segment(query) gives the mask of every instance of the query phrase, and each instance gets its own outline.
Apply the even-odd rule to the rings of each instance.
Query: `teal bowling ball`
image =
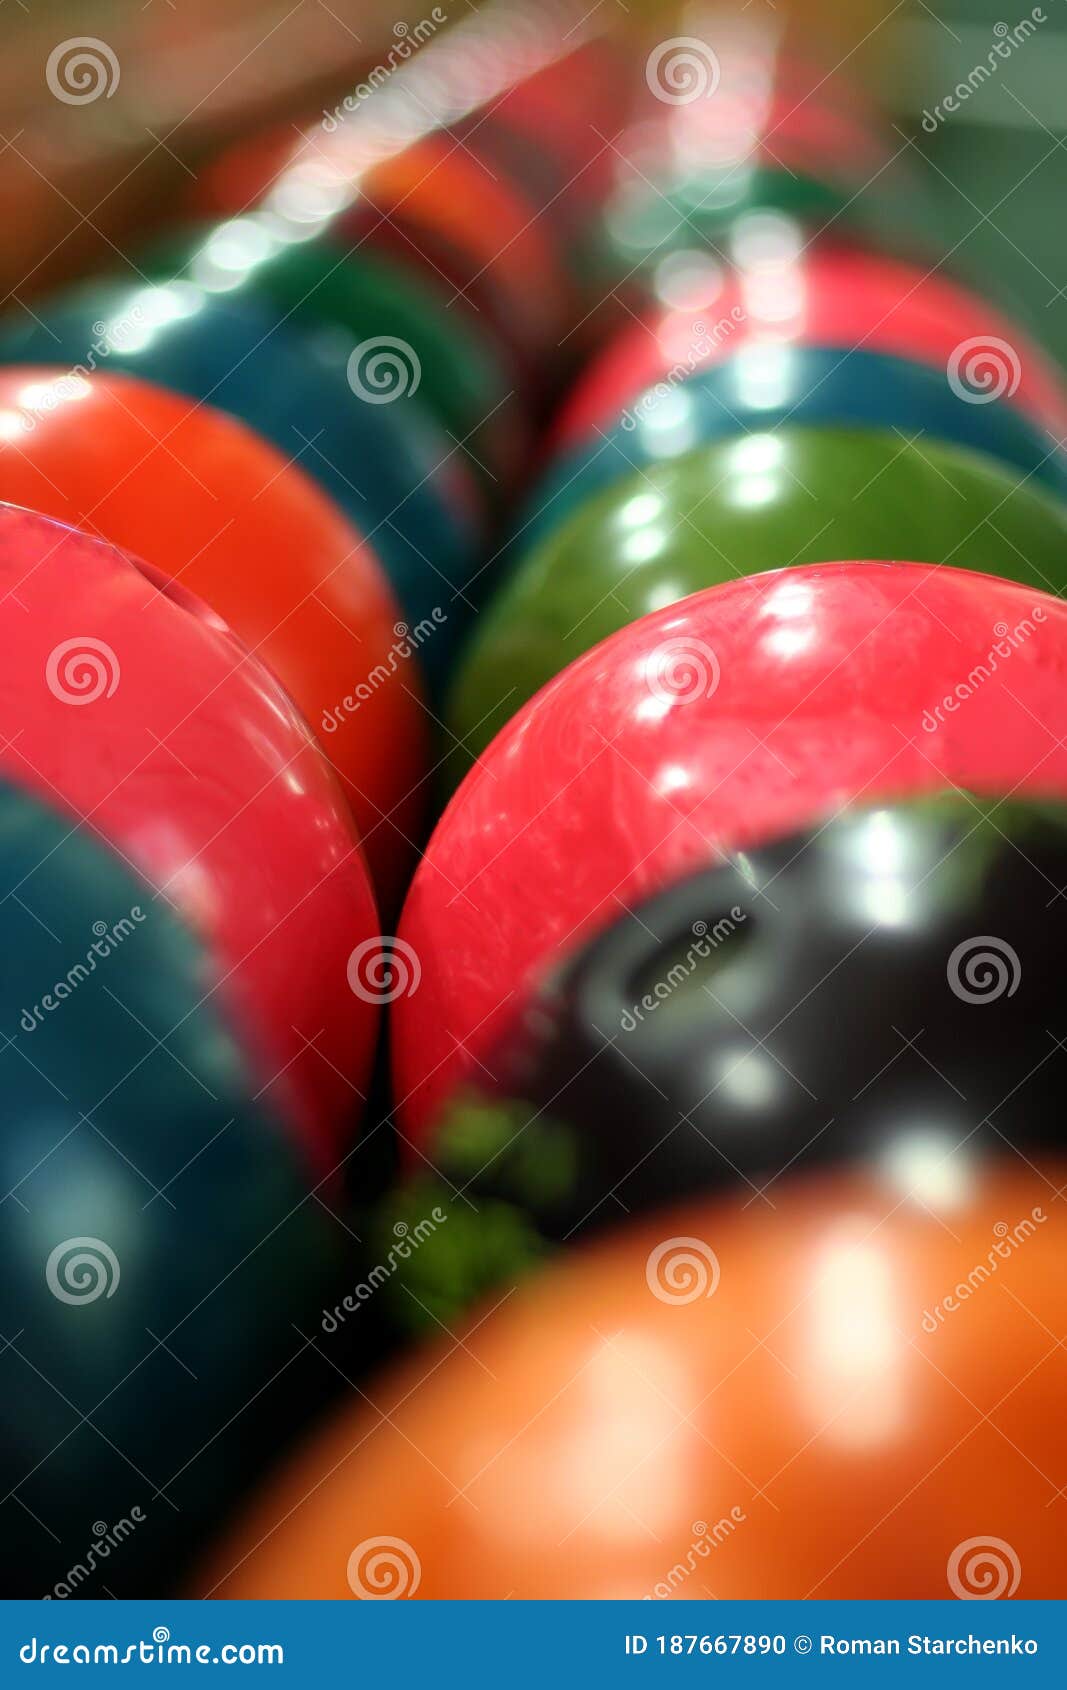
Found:
[[[309,1181],[281,1124],[257,1100],[237,1040],[217,1010],[209,959],[169,906],[73,815],[52,809],[6,780],[0,782],[0,1071],[5,1114],[0,1150],[0,1494],[3,1498],[0,1567],[7,1596],[155,1596],[176,1591],[188,1560],[314,1404],[299,1328],[314,1322],[337,1267],[342,1230],[310,1196]]]
[[[438,610],[439,630],[423,649],[435,676],[447,667],[449,650],[471,613],[467,589],[479,571],[484,511],[479,491],[454,442],[425,410],[403,357],[369,362],[341,327],[279,326],[274,310],[247,297],[233,303],[186,282],[148,286],[90,284],[38,304],[35,317],[10,317],[0,329],[0,362],[122,370],[230,413],[258,431],[326,487],[377,553],[389,576],[408,624],[416,628]]]

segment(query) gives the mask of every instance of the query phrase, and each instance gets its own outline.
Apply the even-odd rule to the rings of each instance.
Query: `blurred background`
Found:
[[[5,229],[0,274],[6,304],[106,261],[109,245],[140,237],[160,222],[214,149],[258,124],[299,119],[336,99],[366,71],[380,64],[430,8],[367,0],[98,0],[6,0],[0,10],[0,111],[0,211]],[[1017,53],[934,133],[923,132],[922,115],[988,55],[997,23],[1017,24],[999,0],[791,0],[749,0],[741,15],[776,28],[788,27],[832,80],[861,81],[899,127],[902,146],[925,159],[953,265],[1013,300],[1052,349],[1067,355],[1067,305],[1052,278],[1059,225],[1046,211],[1062,191],[1067,20],[1061,0],[1046,0],[1039,51]],[[70,106],[50,96],[44,73],[55,44],[77,34],[102,38],[111,48],[121,72],[109,97]],[[715,6],[684,7],[653,0],[603,0],[574,8],[575,24],[586,30],[656,33],[715,16]],[[437,9],[452,29],[476,9],[469,0]],[[539,0],[527,0],[524,13],[537,14]]]

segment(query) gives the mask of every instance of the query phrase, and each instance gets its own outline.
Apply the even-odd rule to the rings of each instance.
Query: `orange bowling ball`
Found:
[[[412,1357],[397,1376],[370,1391],[293,1463],[216,1556],[200,1593],[243,1598],[379,1597],[458,1598],[939,1598],[995,1595],[1048,1598],[1067,1596],[1063,1407],[1067,1394],[1066,1161],[1036,1167],[1009,1151],[995,1164],[938,1144],[925,1121],[908,1150],[882,1169],[776,1182],[770,1205],[751,1194],[663,1210],[559,1259],[461,1337]]]
[[[422,782],[427,766],[426,730],[415,663],[397,656],[400,609],[373,550],[303,471],[238,421],[199,403],[125,375],[13,367],[0,371],[0,498],[80,527],[134,553],[203,598],[274,671],[301,710],[343,782],[384,908],[395,908],[402,892],[420,819]]]

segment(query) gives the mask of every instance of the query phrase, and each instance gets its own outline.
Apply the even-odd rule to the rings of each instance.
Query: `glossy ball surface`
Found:
[[[1066,1003],[1056,962],[1067,940],[1067,807],[939,795],[925,803],[854,809],[817,830],[775,841],[679,881],[618,919],[539,983],[464,1095],[446,1109],[427,1150],[444,1175],[441,1202],[459,1188],[467,1201],[514,1204],[547,1237],[563,1240],[647,1208],[707,1192],[738,1190],[763,1209],[788,1182],[831,1164],[936,1174],[964,1145],[968,1156],[1059,1151],[1067,1053],[1054,1042]]]
[[[1066,1375],[1067,1287],[1060,1267],[1067,1241],[1063,1159],[1027,1163],[1007,1153],[999,1164],[956,1162],[936,1181],[842,1175],[794,1182],[777,1193],[773,1214],[738,1199],[673,1206],[566,1256],[452,1341],[414,1355],[369,1408],[351,1407],[296,1457],[203,1572],[199,1591],[232,1598],[837,1598],[1064,1597],[1067,1561],[1055,1508],[1067,1474],[1061,1431]],[[972,1296],[953,1300],[971,1275]]]
[[[930,366],[863,350],[845,351],[786,344],[750,345],[719,366],[697,370],[668,392],[653,389],[636,401],[620,423],[582,448],[564,455],[536,489],[520,523],[520,545],[525,550],[603,488],[716,440],[776,432],[780,428],[831,426],[893,430],[900,444],[914,444],[920,454],[928,443],[951,444],[985,453],[1062,496],[1067,496],[1067,472],[1053,442],[1021,413],[1006,406],[977,405]]]
[[[479,617],[453,686],[447,720],[457,740],[449,762],[457,777],[521,705],[568,663],[629,622],[707,587],[780,566],[850,558],[909,558],[1000,574],[1058,594],[1067,586],[1067,516],[1061,501],[986,456],[921,439],[909,445],[895,433],[861,429],[798,428],[789,424],[773,432],[701,448],[630,478],[591,500],[526,556]]]
[[[640,898],[720,856],[812,824],[851,801],[911,796],[952,784],[990,795],[1067,792],[1064,687],[1067,676],[1067,608],[1057,599],[1020,585],[938,566],[859,562],[819,565],[746,578],[694,596],[627,627],[571,665],[514,717],[457,792],[430,841],[409,893],[400,932],[422,962],[420,988],[392,1005],[395,1088],[402,1131],[420,1135],[445,1096],[469,1078],[531,983],[562,952]]]
[[[5,1098],[0,1173],[7,1198],[0,1236],[0,1471],[5,1501],[0,1559],[6,1593],[37,1598],[152,1596],[175,1587],[187,1561],[312,1406],[294,1327],[315,1310],[340,1256],[341,1230],[309,1196],[309,1169],[260,1090],[232,1029],[213,958],[157,892],[73,816],[5,779],[0,784],[0,1073]]]
[[[944,373],[954,368],[961,387],[978,397],[999,392],[995,404],[1022,408],[1042,430],[1050,430],[1049,448],[1067,433],[1067,394],[1062,373],[1019,327],[992,304],[938,271],[837,244],[807,248],[800,227],[783,218],[749,226],[726,255],[733,267],[712,256],[662,269],[660,297],[646,321],[628,326],[583,376],[560,416],[554,439],[557,449],[587,442],[596,429],[610,429],[640,393],[676,373],[676,379],[729,357],[751,341],[881,352],[929,364]]]
[[[399,606],[371,548],[298,464],[286,464],[276,450],[229,416],[134,378],[102,372],[80,378],[52,369],[0,368],[0,498],[71,523],[141,557],[165,576],[206,600],[287,688],[340,777],[384,904],[395,909],[402,894],[422,816],[422,790],[428,755],[417,663],[397,661]],[[343,700],[358,693],[356,709],[346,709]],[[384,685],[371,680],[385,666]]]
[[[370,881],[354,825],[338,784],[286,693],[203,602],[113,547],[13,506],[0,506],[0,715],[3,769],[70,813],[71,821],[106,840],[198,932],[213,963],[212,998],[240,1032],[261,1094],[291,1123],[314,1167],[330,1169],[350,1145],[367,1085],[377,1029],[377,1003],[348,987],[348,958],[357,945],[375,946],[380,931]]]
[[[350,380],[349,361],[356,349],[350,331],[278,327],[274,312],[249,299],[232,304],[186,282],[154,287],[87,286],[39,306],[37,322],[12,323],[0,338],[0,364],[64,364],[79,375],[101,363],[214,406],[244,421],[312,475],[343,508],[383,562],[406,619],[415,626],[437,609],[445,613],[441,639],[426,641],[426,662],[445,663],[444,644],[458,632],[465,603],[459,596],[476,570],[482,518],[478,493],[454,447],[405,386],[404,365],[396,364],[391,401],[367,400],[367,371],[357,362]]]

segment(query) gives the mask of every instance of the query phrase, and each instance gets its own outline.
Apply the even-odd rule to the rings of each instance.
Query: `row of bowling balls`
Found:
[[[1013,575],[1055,592],[1063,583],[1064,470],[1055,442],[1067,429],[1067,401],[1042,356],[980,300],[936,275],[843,247],[705,276],[703,316],[667,309],[607,351],[578,389],[558,430],[559,463],[529,506],[507,551],[508,576],[488,599],[456,668],[454,637],[474,606],[469,572],[491,576],[467,549],[458,604],[442,586],[448,523],[419,521],[416,604],[388,560],[389,539],[416,511],[376,470],[377,456],[411,467],[383,424],[367,421],[378,442],[364,459],[368,482],[393,510],[385,524],[357,527],[310,478],[236,418],[144,379],[103,369],[78,375],[21,363],[0,371],[0,497],[98,532],[203,597],[283,681],[335,766],[360,831],[387,921],[398,905],[437,787],[457,780],[519,706],[571,660],[629,621],[698,589],[766,568],[847,557],[904,557]],[[945,372],[962,333],[1018,361],[1017,390],[987,405]],[[735,339],[711,343],[694,367],[659,393],[649,380],[678,370],[681,337],[728,300],[745,300]],[[128,357],[165,380],[158,358],[173,334],[206,345],[205,327],[181,318]],[[425,711],[420,669],[433,693],[449,678],[443,774],[434,768],[437,721]],[[396,419],[398,408],[351,401],[355,417]],[[291,389],[271,382],[248,416]]]
[[[481,614],[458,666],[445,708],[452,777],[461,777],[512,714],[566,664],[633,619],[702,588],[783,565],[865,557],[949,563],[1021,579],[1056,593],[1063,585],[1066,473],[1059,443],[1067,434],[1067,396],[1059,374],[1025,334],[986,302],[937,272],[837,244],[801,250],[798,226],[781,218],[757,258],[728,270],[713,262],[697,269],[687,306],[663,306],[611,343],[580,383],[556,426],[551,465],[524,510],[507,551],[508,573]]]
[[[836,174],[834,145],[856,125],[827,102],[826,133],[807,134],[797,114],[783,127],[782,104],[762,114],[761,127],[774,126],[782,164],[753,178],[716,158],[713,142],[725,132],[747,139],[720,101],[712,136],[697,124],[702,106],[665,107],[640,76],[620,75],[611,43],[594,42],[548,67],[446,137],[431,134],[358,178],[343,126],[334,136],[320,126],[301,153],[290,129],[235,148],[198,182],[182,229],[138,252],[125,269],[13,314],[0,334],[0,360],[36,369],[52,408],[60,372],[124,371],[226,412],[248,425],[321,484],[381,559],[408,627],[420,630],[418,662],[436,699],[448,678],[460,642],[500,570],[485,558],[492,513],[513,491],[528,450],[539,389],[579,343],[574,324],[611,321],[603,296],[635,269],[625,240],[598,267],[581,271],[579,230],[609,246],[619,201],[664,204],[664,185],[691,167],[687,155],[676,158],[675,122],[698,125],[703,191],[670,235],[658,234],[637,296],[643,299],[673,255],[687,261],[696,239],[740,241],[762,204],[795,209],[795,226],[811,230],[812,207],[793,202],[804,173],[790,172],[786,138],[797,131],[795,164]],[[730,81],[739,116],[751,125],[753,68],[745,59]],[[352,693],[350,684],[300,704],[315,723]],[[394,828],[385,824],[377,848],[403,856]],[[412,787],[402,773],[388,800],[402,803]],[[432,69],[436,43],[405,70]],[[639,85],[638,120],[621,123]],[[871,152],[852,141],[855,162]]]
[[[233,221],[218,243],[185,242],[190,276],[174,278],[165,249],[136,266],[137,283],[98,281],[9,318],[0,334],[0,638],[4,639],[2,764],[3,1060],[8,1101],[1,1304],[5,1588],[25,1594],[154,1593],[173,1585],[220,1517],[337,1379],[303,1327],[336,1278],[350,1242],[343,1174],[371,1077],[380,1010],[381,910],[395,912],[420,836],[429,759],[415,614],[445,604],[476,566],[491,486],[507,487],[523,447],[512,390],[520,387],[504,335],[484,332],[475,303],[498,286],[499,267],[459,302],[435,296],[427,253],[407,268],[377,240],[350,263],[344,246],[255,247],[268,225]],[[378,340],[387,332],[412,347],[408,398],[382,405]],[[528,251],[539,230],[502,266],[510,285],[541,285]],[[519,129],[551,94],[530,90],[507,103]],[[441,203],[483,241],[485,216],[447,194]],[[498,315],[525,333],[531,316],[516,295]],[[248,243],[264,264],[242,285]],[[477,281],[490,254],[464,253]],[[134,1552],[111,1553],[134,1522]],[[509,133],[499,117],[482,140]]]
[[[399,1193],[366,1217],[362,1276],[320,1319],[321,1343],[342,1354],[373,1308],[439,1335],[290,1461],[201,1575],[201,1592],[244,1597],[903,1596],[1063,1592],[1064,1564],[1050,1509],[1061,1483],[1063,1166],[1051,1110],[1063,1057],[1058,956],[1067,813],[1018,795],[1064,792],[1059,707],[1067,648],[1057,591],[1062,584],[1064,396],[1058,378],[1016,328],[938,272],[874,251],[888,205],[854,189],[879,158],[840,110],[791,125],[737,177],[726,114],[688,105],[670,134],[623,141],[655,190],[626,183],[607,201],[604,229],[653,300],[579,383],[550,441],[550,467],[519,517],[445,705],[452,779],[479,758],[435,833],[406,904],[391,990],[395,1109],[409,1165]],[[974,342],[1011,360],[1004,378],[974,363]],[[838,219],[844,240],[807,246],[812,225]],[[977,1262],[1001,1283],[968,1309]],[[555,1247],[604,1228],[607,1235],[542,1266]]]
[[[380,953],[381,907],[396,908],[416,841],[430,762],[418,671],[439,694],[483,556],[479,527],[523,456],[524,408],[549,336],[566,328],[570,306],[538,314],[532,298],[557,299],[523,227],[474,195],[415,192],[427,175],[454,169],[451,150],[433,141],[379,182],[386,222],[337,231],[374,249],[350,262],[328,243],[275,242],[271,217],[244,219],[146,257],[138,283],[101,284],[45,307],[3,337],[2,497],[103,535],[94,541],[19,508],[0,511],[0,555],[9,632],[4,747],[7,917],[5,1051],[18,1126],[7,1146],[12,1227],[3,1316],[9,1490],[20,1506],[5,1554],[29,1594],[63,1581],[88,1533],[138,1509],[138,1548],[107,1580],[122,1590],[159,1588],[336,1372],[306,1314],[326,1297],[345,1233],[336,1179],[367,1085],[380,995],[358,970]],[[534,852],[503,895],[531,916],[526,954],[506,920],[490,966],[481,951],[497,913],[467,889],[492,869],[492,825],[506,853],[519,843],[539,781],[578,723],[593,736],[605,723],[580,691],[582,666],[538,750],[520,717],[502,751],[513,785],[488,823],[466,787],[446,820],[413,896],[405,941],[426,981],[425,1013],[442,1017],[420,1054],[419,992],[393,1006],[403,1131],[414,1142],[432,1111],[424,1072],[458,1027],[453,988],[479,1003],[532,982],[549,956],[611,897],[612,832],[636,823],[633,794],[586,791],[540,867]],[[433,297],[425,261],[410,274],[380,232],[412,201],[430,232],[447,205],[456,246],[513,228],[518,262],[488,267],[471,244],[464,293],[483,303],[494,333]],[[653,792],[684,822],[684,787],[706,775],[687,763],[674,652],[633,720],[664,739]],[[484,926],[461,933],[453,960],[439,881],[468,813],[474,850],[455,883]],[[383,405],[380,365],[353,365],[353,351],[390,333],[417,354]],[[825,666],[848,624],[823,641],[788,613],[763,655],[789,660],[805,639]],[[763,171],[713,224],[753,215],[783,190]],[[780,830],[840,796],[830,779],[765,821]],[[709,834],[650,867],[640,890],[708,857]],[[538,1209],[507,1202],[508,1228],[534,1240],[554,1228]],[[1022,608],[997,601],[1007,629],[1030,652]],[[1029,443],[1005,428],[1004,461],[1029,468]],[[463,1083],[463,1060],[441,1062],[440,1100]],[[1029,742],[1013,718],[1004,727],[1019,758]],[[335,783],[298,710],[342,779]],[[501,1035],[493,1004],[485,1039]]]
[[[381,1300],[409,1327],[414,1313],[436,1340],[369,1385],[287,1464],[209,1559],[201,1593],[248,1598],[915,1598],[1063,1597],[1067,1565],[1055,1509],[1067,1474],[1062,1437],[1066,1166],[1058,1110],[1067,1046],[1060,958],[1066,933],[1067,811],[1059,800],[983,799],[966,792],[860,806],[686,874],[601,929],[539,984],[440,1123],[423,1170],[368,1238],[362,1277],[321,1317],[319,1344],[336,1349]],[[475,1297],[483,1302],[474,1324],[456,1325]]]

